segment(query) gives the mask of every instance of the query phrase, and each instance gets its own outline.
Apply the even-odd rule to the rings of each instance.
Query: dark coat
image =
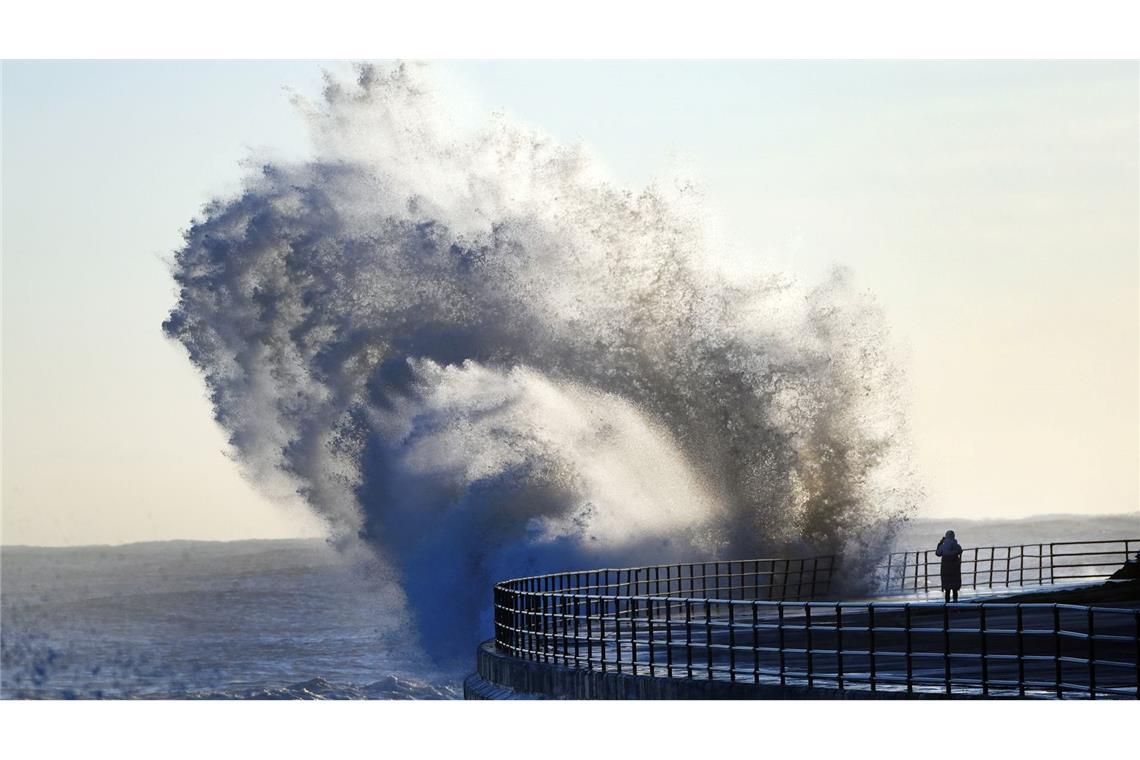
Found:
[[[941,557],[941,584],[942,590],[956,591],[960,589],[962,584],[961,569],[962,548],[959,544],[951,551],[943,551],[943,545],[947,539],[943,538],[939,543],[935,554]]]

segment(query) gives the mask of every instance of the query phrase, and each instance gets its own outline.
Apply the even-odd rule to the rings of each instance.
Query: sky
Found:
[[[727,267],[781,269],[810,284],[839,264],[879,300],[905,370],[914,463],[926,494],[922,515],[967,518],[1135,512],[1140,501],[1140,74],[1137,63],[895,62],[496,62],[442,62],[438,67],[459,109],[473,118],[497,109],[565,141],[579,140],[629,187],[682,172],[703,188]],[[289,93],[317,94],[322,64],[315,62],[4,62],[2,82],[2,406],[0,543],[64,545],[175,539],[226,539],[320,535],[320,528],[300,503],[271,501],[243,479],[212,416],[203,385],[179,346],[163,338],[160,325],[177,297],[167,264],[192,218],[209,198],[234,192],[249,160],[304,157],[308,142]]]

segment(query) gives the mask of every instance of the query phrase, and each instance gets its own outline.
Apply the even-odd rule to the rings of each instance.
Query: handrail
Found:
[[[599,671],[678,678],[868,690],[954,695],[1109,698],[1140,698],[1140,610],[1069,604],[1017,603],[937,603],[914,601],[825,601],[836,566],[833,556],[688,563],[557,573],[508,580],[494,586],[495,643],[499,650],[514,657]]]
[[[1140,548],[1140,538],[1001,545],[966,548],[963,553],[961,567],[962,588],[973,589],[1051,585],[1061,581],[1095,580],[1108,577],[1127,560],[1133,559]],[[941,560],[932,549],[891,552],[877,570],[879,590],[883,593],[921,593],[940,588]],[[1079,551],[1057,551],[1072,547],[1090,547]]]

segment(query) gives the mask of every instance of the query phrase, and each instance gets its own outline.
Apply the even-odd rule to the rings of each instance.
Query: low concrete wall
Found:
[[[486,641],[477,649],[477,672],[464,681],[464,699],[648,699],[692,700],[739,699],[902,699],[929,698],[944,699],[945,695],[893,692],[815,688],[678,678],[655,677],[571,668],[559,664],[535,662],[504,655],[495,648],[493,641]]]

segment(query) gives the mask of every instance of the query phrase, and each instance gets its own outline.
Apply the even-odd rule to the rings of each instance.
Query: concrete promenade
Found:
[[[853,698],[1088,697],[1090,690],[1099,698],[1136,698],[1138,694],[1138,601],[1092,607],[1091,629],[1089,608],[1033,603],[1025,599],[1025,589],[1007,589],[994,594],[974,594],[955,605],[911,597],[843,603],[837,618],[836,603],[811,603],[809,627],[802,603],[785,603],[782,622],[773,606],[758,606],[753,619],[750,605],[736,605],[731,625],[723,604],[707,619],[663,621],[659,610],[651,632],[646,620],[621,621],[622,630],[587,642],[582,635],[539,640],[542,661],[504,656],[490,641],[479,650],[479,669],[464,692],[470,698]],[[1002,604],[1001,597],[1017,591],[1022,605]],[[1058,590],[1047,586],[1036,591],[1043,595]]]

